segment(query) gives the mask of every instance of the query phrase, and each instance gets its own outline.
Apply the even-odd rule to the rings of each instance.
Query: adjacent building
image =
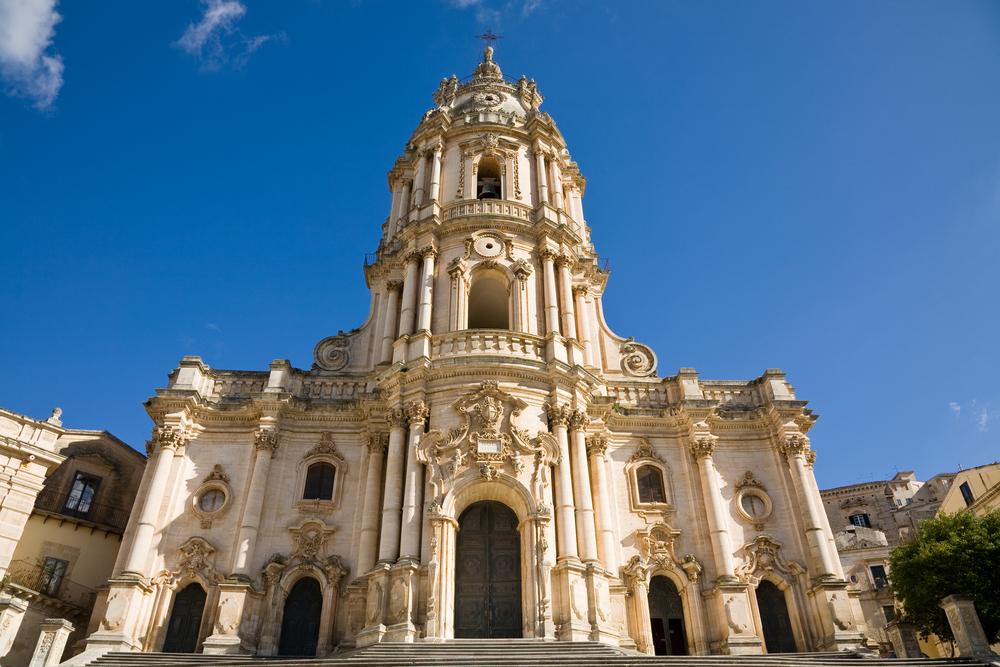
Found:
[[[653,653],[730,654],[844,649],[861,645],[866,630],[856,594],[845,577],[813,472],[817,457],[807,434],[817,418],[779,369],[746,380],[712,380],[687,367],[665,375],[654,349],[610,330],[601,304],[609,274],[596,251],[582,203],[586,182],[532,79],[507,80],[488,47],[471,77],[442,79],[428,109],[387,176],[391,201],[378,248],[363,267],[372,307],[363,326],[319,340],[309,370],[278,359],[262,370],[221,370],[186,356],[146,406],[154,424],[145,476],[108,588],[99,597],[87,649],[325,656],[336,646],[362,646],[377,642],[516,637],[600,641]],[[664,296],[649,285],[638,286],[653,304]]]

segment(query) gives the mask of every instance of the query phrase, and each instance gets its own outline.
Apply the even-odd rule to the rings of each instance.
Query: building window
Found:
[[[965,502],[966,506],[971,506],[975,501],[974,495],[968,482],[963,482],[960,486],[960,491]]]
[[[895,607],[892,605],[886,605],[882,607],[882,608],[886,623],[892,622],[896,618]]]
[[[852,525],[869,528],[871,527],[870,518],[868,514],[864,513],[856,514],[848,516],[849,521]]]
[[[335,469],[333,465],[321,462],[309,466],[307,472],[303,496],[304,500],[332,500],[335,475]]]
[[[51,597],[55,597],[57,595],[69,564],[67,561],[51,557],[46,557],[43,562],[40,583],[40,592]]]
[[[200,495],[197,501],[200,509],[206,513],[214,513],[221,510],[226,500],[226,495],[224,491],[219,488],[211,488]]]
[[[507,330],[511,329],[510,320],[510,289],[506,277],[499,271],[487,269],[476,271],[472,277],[472,282],[468,295],[468,329],[496,329]]]
[[[666,503],[666,498],[664,488],[662,473],[658,467],[651,465],[644,465],[637,470],[636,475],[639,499],[640,503]]]
[[[476,195],[477,199],[502,199],[500,166],[496,159],[489,157],[484,157],[479,161],[477,171],[477,188]]]
[[[77,472],[74,478],[73,484],[65,502],[64,509],[74,514],[81,516],[85,516],[89,513],[101,481],[99,477]]]
[[[888,580],[885,568],[883,565],[873,565],[869,567],[874,585],[875,589],[881,589],[888,586]]]

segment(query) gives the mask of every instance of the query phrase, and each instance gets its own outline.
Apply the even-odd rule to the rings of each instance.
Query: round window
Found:
[[[201,495],[198,502],[198,506],[201,511],[208,513],[216,512],[222,508],[226,499],[225,493],[219,489],[209,489]]]
[[[768,514],[765,501],[757,495],[745,494],[741,501],[741,505],[747,515],[755,521],[763,520]]]

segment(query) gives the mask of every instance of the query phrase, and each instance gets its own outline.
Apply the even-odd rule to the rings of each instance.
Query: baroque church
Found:
[[[147,447],[150,458],[111,579],[98,600],[88,633],[87,651],[151,651],[325,656],[337,649],[387,641],[438,642],[456,638],[520,638],[601,642],[655,654],[748,654],[849,649],[865,642],[862,610],[844,575],[814,476],[815,455],[807,434],[816,419],[779,369],[750,380],[708,380],[689,368],[662,375],[653,349],[610,330],[601,302],[609,275],[596,252],[583,208],[585,182],[533,79],[507,80],[488,46],[472,77],[442,79],[427,111],[387,176],[392,201],[378,248],[363,267],[372,307],[362,327],[319,340],[309,371],[277,359],[264,371],[219,370],[186,356],[146,406],[155,425]]]

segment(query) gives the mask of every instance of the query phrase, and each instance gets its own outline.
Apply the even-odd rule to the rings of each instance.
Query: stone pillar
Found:
[[[538,183],[538,196],[539,200],[537,204],[549,204],[545,154],[536,146],[534,152],[536,160],[536,172]]]
[[[552,170],[552,187],[554,198],[554,207],[558,210],[563,211],[565,207],[564,202],[564,193],[562,185],[561,169],[557,159],[552,159],[550,163]]]
[[[416,174],[414,179],[413,190],[414,207],[418,209],[424,204],[425,200],[426,167],[427,159],[427,154],[422,151],[418,151]]]
[[[697,461],[702,489],[706,504],[706,512],[711,538],[718,579],[735,580],[734,569],[733,550],[726,519],[725,502],[721,495],[719,479],[712,459],[717,437],[706,433],[695,435],[689,449]]]
[[[429,412],[424,401],[413,401],[406,405],[406,417],[409,428],[409,443],[406,456],[405,479],[401,528],[400,559],[409,559],[419,563],[420,558],[421,534],[423,510],[424,465],[418,461],[416,454]]]
[[[466,301],[467,294],[466,273],[466,264],[460,257],[449,262],[448,271],[450,278],[449,330],[455,331],[467,328]]]
[[[433,146],[431,174],[430,193],[430,198],[432,202],[438,202],[440,198],[440,179],[443,145],[440,141]]]
[[[895,652],[897,658],[921,658],[923,654],[921,653],[915,627],[912,623],[901,622],[898,618],[891,621],[886,624],[886,632]]]
[[[124,572],[142,577],[146,574],[145,569],[151,552],[152,540],[159,523],[159,515],[171,470],[175,451],[186,443],[187,437],[178,427],[160,426],[155,429],[148,447],[154,459],[151,467],[152,471],[147,493],[141,500],[141,508],[133,508],[139,511],[139,519],[128,557],[125,562]]]
[[[399,292],[403,284],[399,281],[387,281],[386,286],[387,299],[384,311],[384,321],[379,359],[379,363],[388,363],[392,362],[393,343],[396,338],[396,333],[398,329]]]
[[[420,250],[423,260],[423,269],[420,284],[420,300],[418,321],[417,330],[430,332],[431,328],[434,273],[434,265],[437,252],[432,246],[426,246]]]
[[[402,179],[396,178],[393,185],[393,195],[388,224],[387,238],[391,239],[399,230],[399,213],[402,207],[402,190],[403,188]]]
[[[579,324],[579,337],[583,345],[583,350],[584,364],[589,367],[595,367],[593,352],[593,329],[589,310],[587,306],[586,296],[588,289],[586,286],[575,286],[573,290],[576,302],[576,314]]]
[[[362,521],[358,554],[357,575],[364,575],[374,566],[376,558],[376,550],[378,538],[378,527],[379,503],[382,487],[382,470],[387,442],[386,433],[374,433],[368,435],[367,443],[368,457],[368,464],[364,494]]]
[[[544,285],[546,333],[551,334],[559,334],[559,312],[555,272],[554,268],[555,252],[545,249],[540,253],[543,263],[543,275]]]
[[[632,601],[633,622],[629,624],[632,629],[632,639],[636,642],[636,650],[650,655],[654,655],[654,650],[648,600],[648,590],[647,571],[645,566],[639,557],[634,557],[623,569],[623,579]]]
[[[550,430],[558,442],[560,456],[555,483],[557,539],[557,562],[569,559],[576,560],[578,556],[571,468],[573,463],[570,458],[567,428],[573,412],[568,406],[551,403],[545,406],[549,421]]]
[[[611,489],[607,481],[606,464],[607,437],[601,433],[587,438],[586,443],[587,453],[589,458],[592,487],[594,496],[597,500],[597,509],[595,517],[596,528],[599,538],[598,545],[598,554],[601,562],[606,569],[612,572],[617,572],[619,565],[619,551],[613,528],[614,524],[610,501]]]
[[[382,528],[379,546],[378,558],[380,562],[393,563],[397,560],[399,553],[402,498],[402,479],[405,454],[405,443],[404,416],[401,408],[393,408],[387,416],[390,423],[388,460],[385,478],[382,517]]]
[[[23,620],[24,614],[28,607],[28,602],[19,598],[3,595],[0,599],[0,658],[5,657],[10,650]]]
[[[577,410],[572,413],[570,424],[570,441],[573,466],[572,472],[578,543],[581,559],[586,562],[597,562],[598,556],[593,505],[593,498],[588,467],[585,437],[585,429],[589,420],[584,412]]]
[[[69,621],[59,618],[47,618],[41,624],[41,632],[33,654],[29,663],[29,667],[50,667],[60,663],[68,638],[75,628]]]
[[[418,281],[418,276],[420,253],[412,252],[405,257],[406,267],[405,278],[403,283],[402,302],[399,326],[399,336],[409,335],[413,333],[414,327]]]
[[[279,437],[274,427],[262,427],[255,434],[256,457],[253,464],[247,498],[239,533],[232,571],[234,577],[246,580],[250,579],[250,569],[252,564],[253,548],[255,544],[263,506],[271,459],[279,444]]]
[[[401,199],[398,211],[398,218],[396,222],[396,226],[397,232],[405,226],[411,207],[411,193],[412,185],[410,180],[404,180],[403,182]]]
[[[812,557],[812,565],[818,578],[835,579],[840,568],[839,558],[831,553],[829,542],[823,528],[825,516],[823,510],[819,508],[810,490],[810,472],[807,468],[807,456],[816,456],[809,447],[808,441],[802,434],[794,433],[785,436],[781,449],[786,458],[794,485],[798,493],[805,523],[805,533]]]
[[[975,658],[988,661],[996,660],[999,656],[991,651],[989,643],[971,597],[963,595],[951,595],[941,599],[940,606],[944,610],[955,641],[963,658]]]
[[[532,272],[531,265],[526,262],[516,263],[513,268],[516,278],[515,284],[511,287],[515,290],[515,303],[514,312],[515,316],[513,325],[515,330],[524,333],[531,333],[531,312],[528,295],[529,278]]]
[[[562,255],[556,260],[559,270],[560,278],[563,324],[564,335],[568,338],[577,339],[576,323],[573,304],[572,291],[572,276],[570,266],[572,260],[568,256]]]

